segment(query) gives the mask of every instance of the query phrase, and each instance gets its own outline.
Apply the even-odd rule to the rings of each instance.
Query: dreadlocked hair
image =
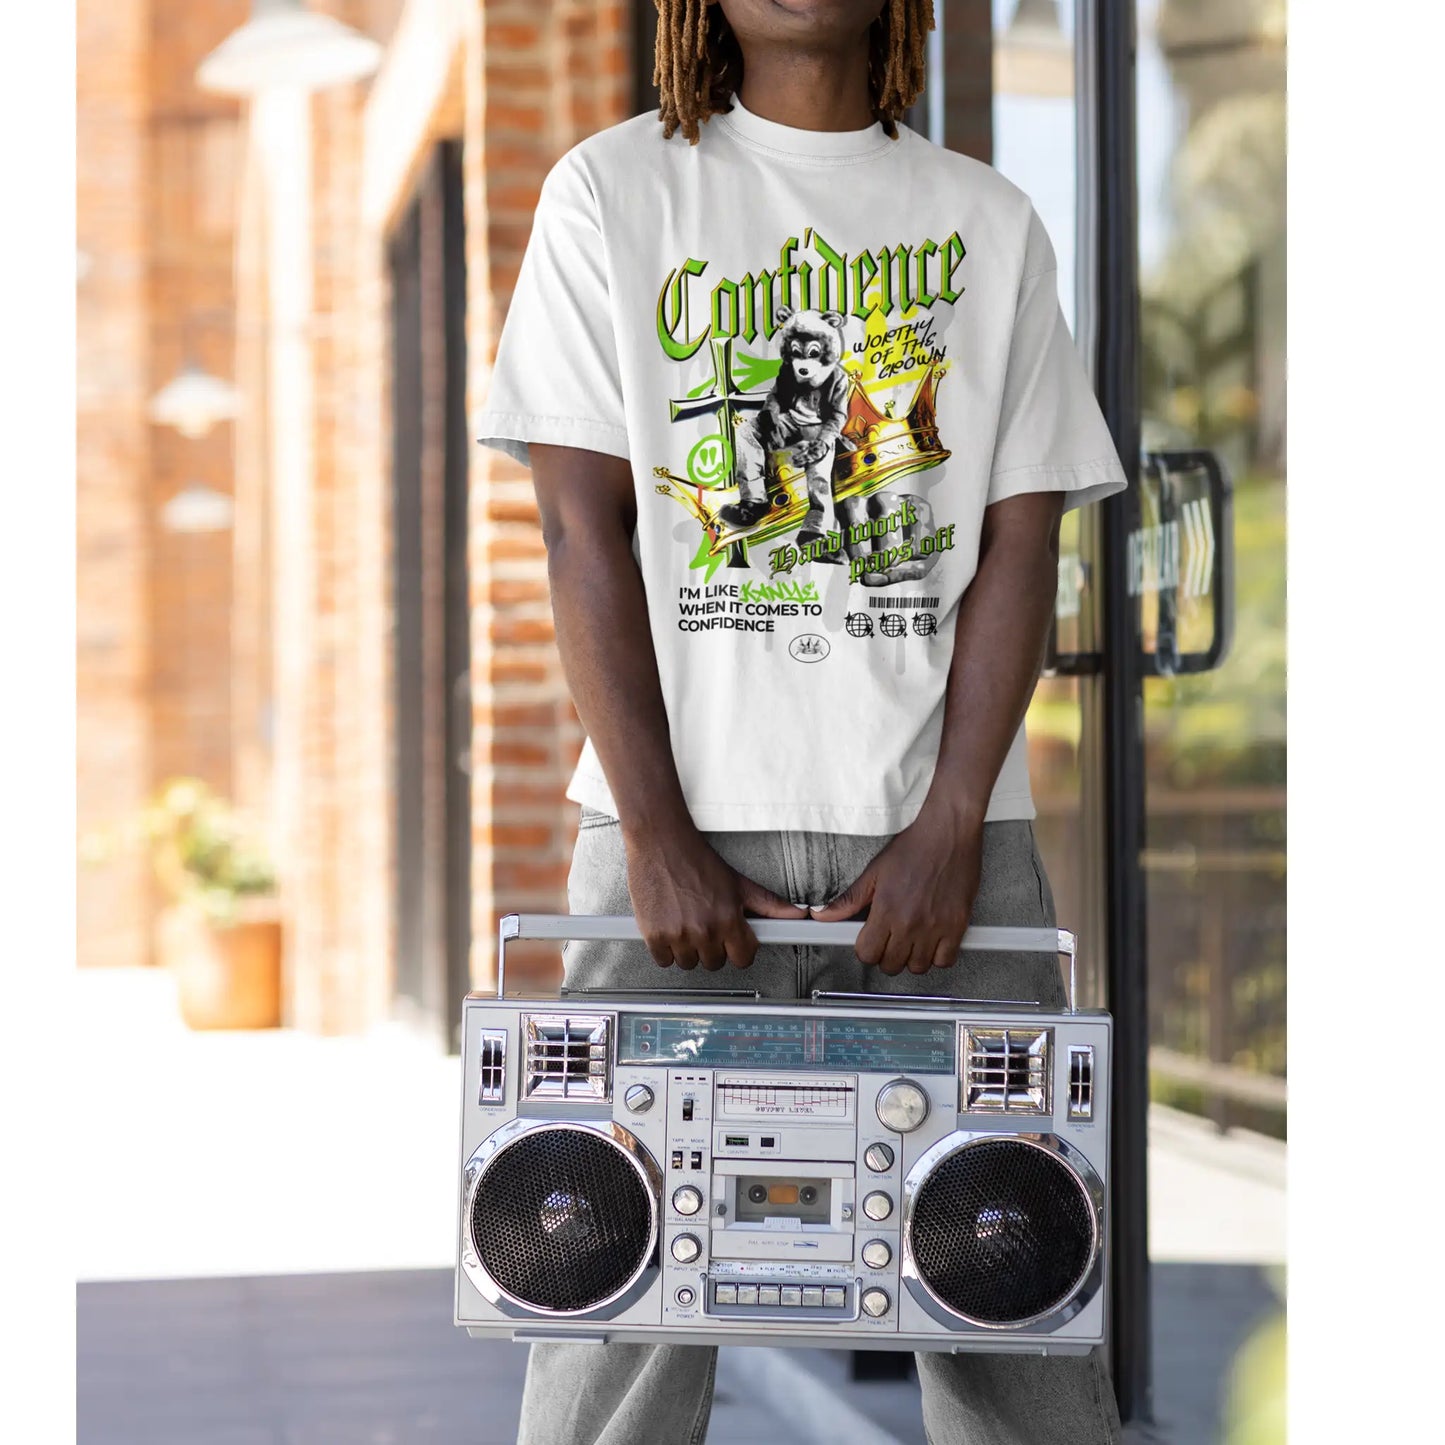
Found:
[[[662,98],[658,115],[668,139],[680,128],[692,145],[699,142],[699,125],[714,114],[726,112],[742,78],[742,51],[716,0],[655,0],[660,19],[657,31],[654,80]],[[874,116],[889,137],[897,139],[896,122],[924,89],[926,36],[934,27],[933,0],[888,0],[869,30],[868,81]]]

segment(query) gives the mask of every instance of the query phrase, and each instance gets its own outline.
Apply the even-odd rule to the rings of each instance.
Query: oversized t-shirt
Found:
[[[1027,196],[988,166],[935,145],[906,127],[828,133],[784,127],[734,103],[704,124],[696,147],[646,113],[596,134],[565,153],[546,177],[498,351],[478,438],[527,464],[529,442],[589,449],[629,460],[638,497],[635,543],[679,779],[699,828],[892,834],[913,820],[933,779],[959,603],[976,570],[984,508],[1022,492],[1059,489],[1077,507],[1119,490],[1127,482],[1058,305],[1054,250]],[[1019,728],[991,795],[986,819],[1033,818],[1024,730]],[[570,799],[616,815],[607,779],[589,742],[568,788]]]

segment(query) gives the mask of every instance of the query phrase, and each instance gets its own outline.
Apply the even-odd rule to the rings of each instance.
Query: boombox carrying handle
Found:
[[[601,941],[642,941],[635,918],[629,915],[586,915],[508,914],[500,919],[497,978],[497,998],[505,997],[505,952],[508,941],[514,939]],[[1076,939],[1073,933],[1064,929],[973,926],[965,932],[959,951],[1044,952],[1067,956],[1069,964],[1068,1011],[1076,1010]],[[863,925],[858,922],[829,923],[748,918],[748,922],[761,945],[829,947],[854,947]],[[917,1003],[918,996],[871,994],[855,996],[876,1005],[893,997],[903,1003]],[[814,997],[844,997],[837,994],[822,994]]]

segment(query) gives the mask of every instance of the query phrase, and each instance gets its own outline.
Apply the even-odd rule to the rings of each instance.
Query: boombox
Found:
[[[455,1321],[474,1335],[528,1341],[772,1344],[875,1349],[1083,1352],[1104,1339],[1111,1018],[1072,1008],[1073,936],[1061,930],[974,927],[963,949],[1044,950],[1070,958],[1070,1008],[887,994],[815,994],[811,1000],[779,1001],[718,989],[505,997],[501,956],[497,997],[470,995],[464,1003],[461,1181]],[[637,939],[632,918],[511,916],[502,921],[502,955],[510,938]],[[852,946],[860,925],[749,920],[761,943]]]

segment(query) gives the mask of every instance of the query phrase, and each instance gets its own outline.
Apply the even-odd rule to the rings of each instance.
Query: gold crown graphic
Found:
[[[855,372],[847,372],[850,384],[848,412],[834,456],[831,487],[835,501],[868,496],[909,475],[937,466],[952,454],[940,444],[937,421],[937,388],[947,368],[946,363],[931,364],[919,383],[906,412],[901,416],[877,409]],[[702,525],[709,540],[708,552],[715,556],[740,543],[748,547],[798,532],[809,510],[805,467],[793,465],[790,448],[771,452],[765,463],[765,480],[772,505],[767,513],[749,527],[731,527],[718,516],[722,507],[735,498],[733,487],[705,490],[661,467],[653,468],[656,476],[668,480],[656,490],[679,501]]]
[[[939,441],[936,404],[938,387],[947,367],[943,364],[931,365],[921,380],[906,413],[901,418],[878,410],[856,376],[850,373],[851,386],[848,413],[841,434],[854,450],[836,449],[832,475],[834,500],[868,495],[908,475],[936,466],[951,455]]]

